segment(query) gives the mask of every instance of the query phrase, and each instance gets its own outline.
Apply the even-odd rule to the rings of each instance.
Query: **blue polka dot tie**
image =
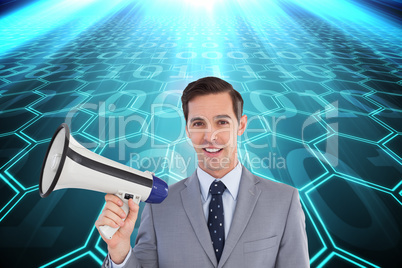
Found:
[[[220,260],[224,246],[225,241],[224,220],[224,213],[223,208],[222,195],[226,188],[226,186],[220,181],[214,181],[211,185],[209,190],[212,196],[210,201],[209,208],[208,226],[213,246],[218,262]]]

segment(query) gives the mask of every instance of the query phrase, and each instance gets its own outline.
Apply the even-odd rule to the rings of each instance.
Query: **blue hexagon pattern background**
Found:
[[[298,189],[305,214],[311,267],[402,267],[402,38],[400,0],[359,1],[331,0],[239,1],[160,1],[42,1],[12,1],[2,4],[0,26],[0,267],[99,267],[108,250],[93,225],[104,206],[104,194],[78,189],[59,190],[42,200],[38,193],[39,176],[44,156],[53,133],[61,123],[68,123],[74,138],[91,151],[137,169],[152,171],[170,185],[190,175],[196,168],[196,158],[185,134],[185,124],[181,107],[181,92],[188,83],[204,76],[217,76],[230,82],[245,99],[244,112],[249,118],[248,129],[238,141],[239,158],[248,169],[265,179],[286,183]],[[132,236],[134,242],[138,227],[138,223]]]

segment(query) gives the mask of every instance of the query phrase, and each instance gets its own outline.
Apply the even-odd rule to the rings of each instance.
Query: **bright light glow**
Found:
[[[188,23],[193,23],[195,32],[199,23],[209,23],[212,31],[220,31],[214,22],[219,19],[226,18],[236,18],[248,22],[246,26],[258,33],[265,38],[269,36],[259,26],[258,20],[270,20],[272,24],[280,25],[285,21],[297,28],[298,26],[294,19],[295,16],[314,16],[322,18],[325,22],[337,26],[341,23],[359,23],[359,27],[380,27],[389,25],[389,21],[365,8],[347,0],[273,0],[269,1],[247,0],[169,0],[139,1],[123,0],[108,1],[104,0],[63,0],[59,1],[49,0],[42,0],[6,16],[0,20],[0,53],[4,53],[20,46],[26,42],[77,19],[84,19],[78,28],[71,29],[67,36],[71,39],[65,38],[59,43],[59,47],[71,40],[92,25],[106,20],[128,6],[123,15],[139,17],[151,17],[159,20],[165,17],[183,18]],[[309,35],[304,29],[300,29],[304,34]]]
[[[83,30],[99,20],[126,6],[130,2],[126,1],[107,1],[85,0],[63,0],[61,1],[43,0],[25,7],[5,17],[0,20],[0,53],[6,52],[32,39],[78,18],[85,18],[86,25],[82,25],[82,28],[72,29],[74,32],[71,37],[72,38],[78,34]]]
[[[185,0],[186,4],[190,6],[192,5],[193,6],[199,8],[204,8],[208,10],[208,11],[212,11],[212,10],[214,6],[218,0],[200,0],[196,1],[192,0]]]

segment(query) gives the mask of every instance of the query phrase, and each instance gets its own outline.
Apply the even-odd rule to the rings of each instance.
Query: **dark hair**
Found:
[[[201,96],[211,94],[217,94],[221,93],[228,92],[232,100],[233,110],[239,122],[243,112],[243,100],[239,92],[235,90],[231,84],[219,78],[215,77],[204,77],[188,84],[184,90],[181,99],[182,103],[182,107],[184,115],[186,122],[188,119],[188,102],[197,96]]]

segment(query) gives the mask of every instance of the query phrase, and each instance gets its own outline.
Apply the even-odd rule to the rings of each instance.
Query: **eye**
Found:
[[[225,125],[229,124],[229,122],[224,120],[222,120],[218,121],[218,124],[221,125]]]
[[[197,121],[199,122],[195,122],[191,125],[194,127],[198,127],[203,126],[203,122]]]

